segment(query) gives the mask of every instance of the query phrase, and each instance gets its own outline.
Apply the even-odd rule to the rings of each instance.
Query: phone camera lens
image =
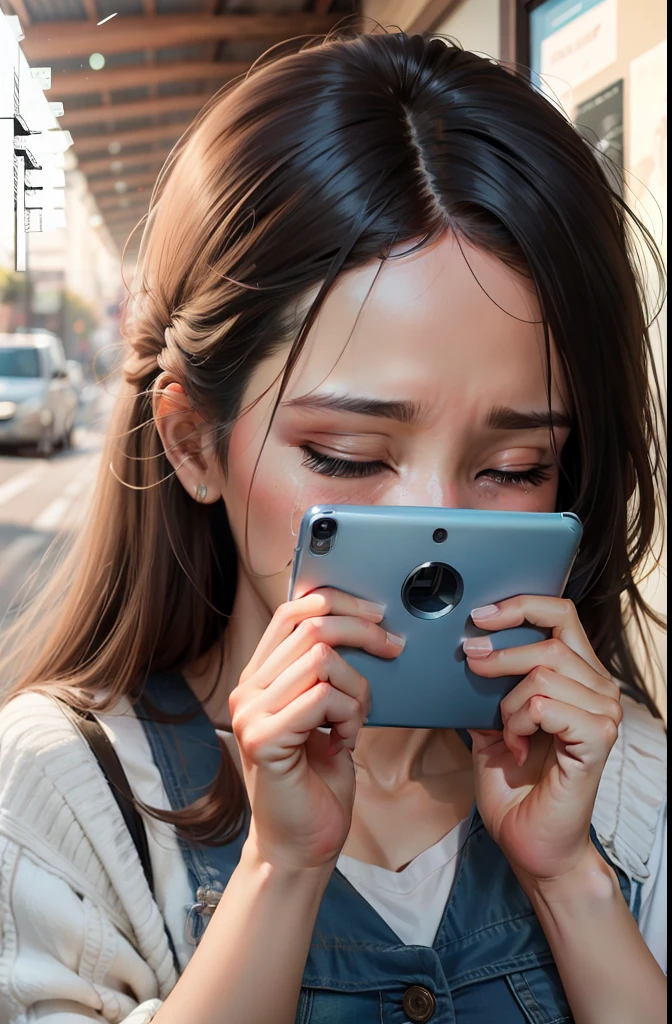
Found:
[[[434,531],[433,536],[433,540],[437,543],[441,543],[445,542],[448,536],[447,530],[443,528],[439,528]]]
[[[313,523],[311,531],[311,541],[310,548],[313,553],[319,555],[327,554],[332,550],[337,529],[337,524],[336,520],[329,518],[320,518]]]
[[[313,526],[313,535],[315,539],[323,541],[328,540],[333,536],[336,531],[336,522],[332,519],[325,518],[317,521]]]

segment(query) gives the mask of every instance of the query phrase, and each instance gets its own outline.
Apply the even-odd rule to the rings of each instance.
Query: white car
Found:
[[[0,335],[0,445],[14,446],[35,445],[39,454],[49,456],[56,446],[68,447],[72,441],[72,434],[78,403],[77,393],[71,381],[61,340],[55,334],[32,332]]]

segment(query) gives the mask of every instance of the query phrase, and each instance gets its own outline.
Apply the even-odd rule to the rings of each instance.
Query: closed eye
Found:
[[[375,476],[391,468],[381,460],[367,461],[330,456],[320,452],[306,444],[299,447],[304,455],[302,465],[314,473],[333,478],[365,478]],[[481,471],[476,478],[486,479],[500,485],[528,486],[538,486],[551,478],[552,463],[518,471],[489,469]]]
[[[376,475],[389,468],[382,460],[370,461],[354,460],[329,456],[319,452],[307,445],[302,445],[301,450],[304,455],[303,466],[321,475],[337,478],[364,478]]]
[[[527,484],[534,486],[538,486],[550,479],[552,466],[549,464],[532,467],[530,470],[518,471],[494,470],[491,469],[485,470],[478,474],[477,478],[485,478],[502,485],[509,484],[521,486]]]

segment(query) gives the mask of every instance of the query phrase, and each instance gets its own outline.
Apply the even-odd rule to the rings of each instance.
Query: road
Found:
[[[59,452],[47,460],[28,453],[0,453],[0,628],[12,620],[23,601],[44,583],[63,544],[67,542],[87,514],[88,501],[96,476],[112,401],[112,396],[101,392],[91,413],[75,427],[73,449]]]

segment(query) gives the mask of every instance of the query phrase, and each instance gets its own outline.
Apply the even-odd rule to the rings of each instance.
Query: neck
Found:
[[[252,588],[245,573],[239,567],[238,582],[232,611],[221,643],[183,671],[183,675],[213,724],[219,727],[230,727],[231,722],[228,704],[229,695],[238,684],[239,678],[252,657],[261,638],[271,619],[271,613]]]
[[[373,728],[361,729],[353,757],[358,773],[364,773],[377,788],[396,792],[406,783],[433,777],[441,777],[463,771],[471,771],[472,764],[471,753],[454,730],[436,730],[411,728]]]

